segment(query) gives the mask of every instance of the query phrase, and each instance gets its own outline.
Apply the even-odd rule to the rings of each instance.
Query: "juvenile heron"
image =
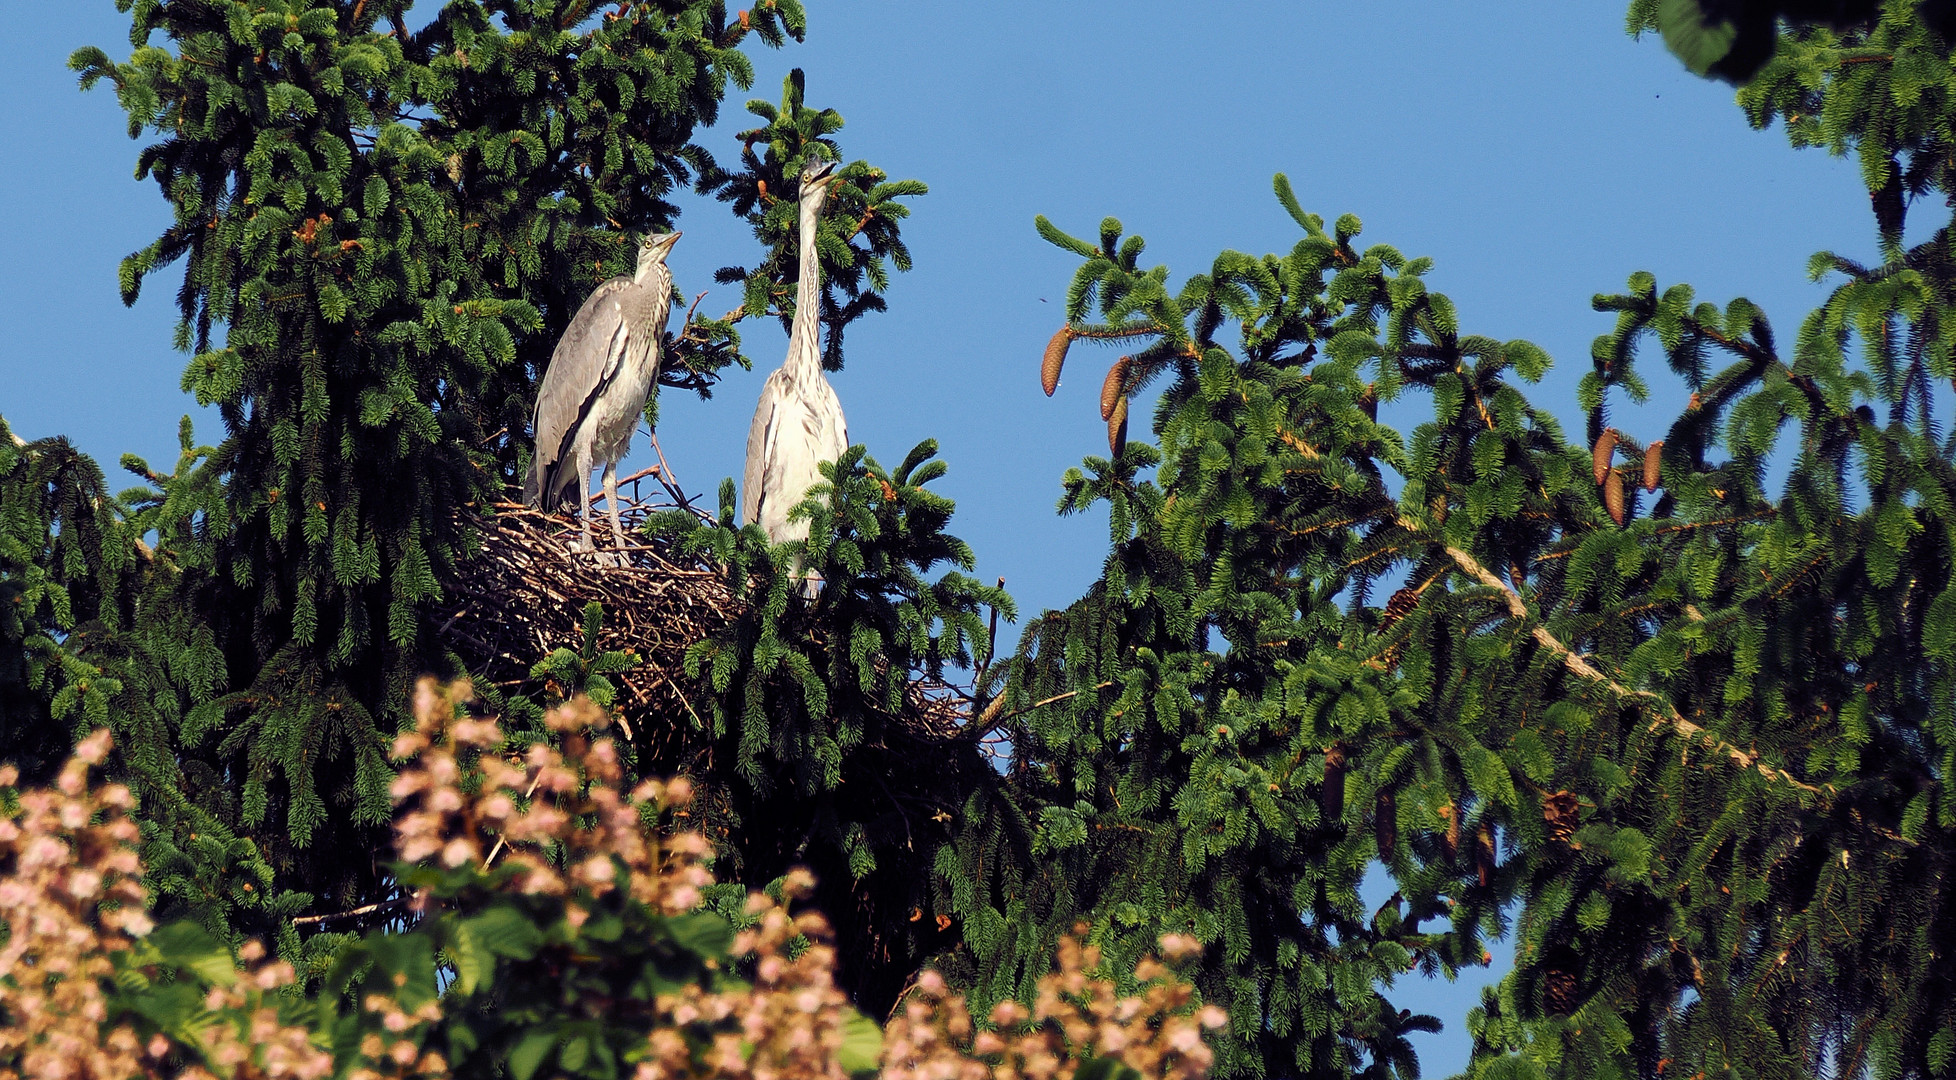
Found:
[[[786,360],[764,383],[750,429],[742,490],[742,521],[760,524],[772,543],[808,537],[809,521],[789,522],[789,511],[803,499],[811,486],[822,480],[818,463],[836,460],[849,446],[842,407],[821,368],[819,341],[820,284],[816,240],[820,212],[833,179],[833,164],[819,161],[802,171],[799,195],[799,275],[796,304]]]
[[[672,280],[664,260],[681,233],[647,235],[639,246],[634,274],[605,280],[581,306],[558,343],[542,379],[533,418],[535,450],[524,496],[527,504],[553,510],[580,494],[581,550],[594,550],[590,525],[590,471],[601,463],[615,545],[624,547],[617,497],[617,463],[624,457],[660,369],[660,339],[669,315]]]

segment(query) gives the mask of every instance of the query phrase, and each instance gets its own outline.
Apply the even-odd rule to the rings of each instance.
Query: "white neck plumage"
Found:
[[[636,263],[634,274],[635,283],[642,284],[655,277],[657,269],[663,266],[663,259],[654,257],[649,254],[641,254]]]
[[[811,381],[820,376],[819,311],[820,295],[819,264],[816,248],[816,238],[824,191],[801,203],[799,219],[799,265],[796,310],[791,327],[790,344],[786,366],[798,381]]]

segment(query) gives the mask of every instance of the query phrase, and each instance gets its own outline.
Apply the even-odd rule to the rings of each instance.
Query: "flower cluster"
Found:
[[[111,745],[109,732],[101,729],[81,742],[53,788],[21,792],[16,815],[0,820],[0,917],[9,933],[0,950],[0,1080],[33,1077],[118,1080],[145,1073],[145,1051],[134,1028],[121,1024],[104,1033],[110,1010],[105,983],[116,971],[111,954],[151,928],[143,907],[145,897],[136,849],[140,831],[127,814],[134,800],[126,786],[108,785],[91,789],[88,772],[106,758]],[[15,767],[0,767],[0,786],[12,788],[19,779]]]
[[[1058,945],[1059,970],[1040,979],[1033,1009],[1008,999],[991,1010],[989,1030],[975,1026],[962,996],[952,992],[937,971],[923,972],[885,1031],[883,1080],[1071,1080],[1083,1062],[1111,1057],[1149,1080],[1200,1080],[1214,1059],[1202,1031],[1222,1028],[1228,1015],[1215,1005],[1193,1008],[1193,988],[1157,959],[1144,956],[1133,973],[1143,988],[1141,996],[1121,996],[1112,980],[1091,975],[1102,963],[1098,947],[1081,943],[1088,928],[1082,923]],[[1201,946],[1191,938],[1170,933],[1159,940],[1163,956],[1174,962],[1192,956]]]
[[[651,1034],[652,1057],[637,1067],[637,1080],[844,1080],[842,1047],[851,1007],[833,980],[834,955],[827,921],[812,911],[794,917],[767,895],[751,894],[747,908],[758,924],[735,937],[734,955],[752,964],[753,984],[730,983],[716,988],[694,985],[659,999],[659,1009],[669,1021]],[[813,890],[813,877],[800,870],[783,882],[786,895],[795,900]],[[704,1055],[693,1052],[685,1035],[706,1036],[711,1049]]]
[[[9,932],[0,952],[0,1080],[127,1080],[173,1074],[187,1080],[319,1080],[333,1072],[332,1056],[313,1044],[311,1029],[286,1019],[279,1007],[296,976],[290,965],[266,958],[261,944],[249,941],[238,951],[245,968],[238,971],[227,949],[197,931],[184,953],[216,958],[193,973],[210,984],[201,1001],[140,1001],[163,967],[176,968],[178,979],[194,977],[177,957],[154,943],[137,849],[139,828],[129,815],[134,799],[123,785],[90,786],[88,773],[108,756],[110,732],[101,729],[81,741],[52,788],[20,792],[15,813],[0,819],[0,918]],[[0,766],[0,787],[12,788],[19,773]]]
[[[277,1005],[297,978],[292,965],[266,956],[262,944],[249,940],[238,951],[245,968],[235,979],[227,979],[206,994],[203,1004],[205,1012],[219,1021],[201,1029],[198,1049],[206,1065],[192,1064],[179,1075],[181,1080],[323,1080],[335,1070],[332,1056],[313,1042],[311,1029],[283,1018]],[[167,1039],[158,1034],[150,1039],[149,1052],[153,1058],[162,1058],[168,1052]]]
[[[396,823],[397,855],[404,861],[432,860],[449,870],[499,861],[504,871],[481,878],[490,888],[563,903],[563,916],[573,929],[586,923],[598,901],[622,889],[631,902],[659,915],[682,916],[696,907],[713,879],[706,865],[711,845],[697,834],[660,835],[657,815],[686,803],[692,794],[688,781],[642,782],[627,792],[616,744],[599,733],[607,717],[587,699],[576,699],[546,714],[563,750],[537,743],[522,753],[520,766],[503,754],[503,736],[494,721],[457,716],[468,695],[465,683],[443,687],[425,680],[416,692],[417,729],[398,738],[394,753],[405,762],[392,791],[402,809]],[[846,1080],[840,1051],[853,1009],[833,980],[834,955],[826,922],[813,912],[795,916],[766,894],[753,893],[746,902],[751,928],[734,935],[728,960],[751,972],[751,982],[713,976],[656,997],[648,1014],[625,1002],[611,1020],[636,1024],[645,1032],[635,1068],[636,1080],[715,1077],[724,1080]],[[813,877],[798,871],[783,882],[786,900],[797,900],[812,891]],[[425,889],[416,907],[432,910]]]
[[[293,969],[250,941],[235,953],[193,925],[153,928],[145,913],[131,794],[121,786],[90,787],[88,771],[109,753],[106,731],[84,740],[53,790],[24,791],[0,830],[0,1079],[129,1080],[174,1076],[187,1080],[388,1080],[511,1073],[518,1047],[548,1045],[555,1058],[529,1058],[526,1075],[585,1077],[570,1047],[623,1064],[634,1080],[840,1080],[880,1065],[888,1080],[1070,1080],[1086,1061],[1114,1059],[1150,1080],[1198,1080],[1212,1061],[1201,1030],[1222,1025],[1222,1010],[1194,1007],[1192,988],[1151,957],[1134,971],[1142,994],[1124,997],[1100,976],[1098,950],[1068,937],[1032,1008],[1003,1002],[982,1031],[936,972],[924,973],[885,1032],[858,1014],[835,982],[831,929],[818,913],[788,909],[811,893],[814,879],[800,870],[783,880],[782,899],[750,894],[743,931],[696,909],[712,882],[705,839],[660,830],[660,815],[690,798],[685,780],[631,786],[596,705],[574,700],[547,715],[559,745],[511,749],[495,721],[466,715],[467,685],[423,682],[415,697],[416,728],[398,739],[396,846],[416,917],[408,928],[354,942],[316,998],[300,993]],[[1197,948],[1192,940],[1166,936],[1161,953],[1172,962]],[[569,1018],[585,1043],[557,1036]],[[659,984],[659,993],[612,990]],[[597,988],[567,999],[568,986]]]
[[[500,753],[505,739],[494,720],[455,715],[470,695],[466,681],[445,687],[425,678],[415,692],[416,729],[397,738],[393,754],[405,763],[391,789],[398,809],[395,828],[397,857],[410,864],[432,858],[451,870],[473,863],[486,869],[494,857],[519,870],[512,884],[522,894],[568,898],[576,921],[582,898],[604,897],[618,887],[651,910],[675,915],[693,909],[712,877],[705,864],[711,847],[703,837],[688,833],[663,838],[651,827],[659,811],[688,802],[691,792],[688,780],[646,781],[625,793],[623,769],[614,740],[594,734],[609,718],[588,699],[579,697],[547,713],[544,721],[559,735],[562,751],[541,743],[530,745],[519,763]]]

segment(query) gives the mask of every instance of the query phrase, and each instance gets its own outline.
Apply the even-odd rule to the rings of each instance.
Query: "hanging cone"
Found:
[[[1348,757],[1343,745],[1335,744],[1324,751],[1325,763],[1324,783],[1320,789],[1320,810],[1325,823],[1342,819],[1345,798],[1345,776]]]
[[[1543,798],[1542,815],[1549,838],[1558,843],[1570,843],[1579,824],[1579,802],[1575,794],[1563,789]]]
[[[1642,482],[1644,489],[1648,492],[1656,492],[1661,480],[1661,453],[1664,440],[1659,440],[1650,444],[1646,450],[1643,463]]]
[[[1395,848],[1398,834],[1397,829],[1396,801],[1392,791],[1386,790],[1378,793],[1375,804],[1373,820],[1377,856],[1382,859],[1388,859]]]
[[[1443,838],[1443,852],[1446,859],[1450,862],[1457,858],[1459,850],[1460,832],[1459,813],[1457,808],[1450,802],[1439,808],[1439,814],[1445,822]]]
[[[1382,635],[1388,632],[1396,623],[1416,609],[1420,602],[1420,592],[1407,586],[1395,592],[1382,612],[1377,632]],[[1381,652],[1377,659],[1386,669],[1392,669],[1399,663],[1403,649],[1403,643],[1394,643]]]
[[[1042,366],[1042,387],[1046,396],[1052,396],[1058,385],[1061,371],[1073,334],[1070,326],[1062,326],[1049,341],[1045,351]]]
[[[1478,883],[1483,888],[1487,887],[1492,880],[1496,866],[1494,838],[1491,825],[1484,820],[1477,826],[1475,837],[1475,858]]]
[[[1117,401],[1123,394],[1126,377],[1131,365],[1131,356],[1122,356],[1110,367],[1102,387],[1100,401],[1100,414],[1103,421],[1111,419]]]
[[[1420,600],[1420,592],[1410,587],[1406,587],[1398,590],[1391,596],[1381,615],[1378,632],[1383,634],[1399,621],[1418,607]]]
[[[1626,512],[1626,497],[1624,487],[1624,478],[1619,471],[1612,470],[1608,474],[1602,490],[1604,504],[1613,521],[1619,526],[1624,524]]]
[[[1552,967],[1544,971],[1542,978],[1543,994],[1543,1003],[1546,1011],[1553,1016],[1566,1016],[1574,1012],[1579,1003],[1579,983],[1576,973],[1564,969]]]
[[[1606,428],[1599,436],[1592,450],[1592,459],[1594,482],[1598,485],[1602,485],[1611,466],[1618,437],[1617,432],[1612,428]]]
[[[1129,399],[1123,394],[1115,404],[1108,421],[1108,428],[1110,452],[1117,457],[1127,442],[1127,420]]]

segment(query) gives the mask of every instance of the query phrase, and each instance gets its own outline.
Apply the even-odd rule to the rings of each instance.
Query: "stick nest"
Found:
[[[452,605],[438,624],[438,635],[474,675],[507,692],[527,688],[532,666],[555,650],[580,648],[584,607],[595,600],[604,607],[597,648],[636,653],[639,665],[607,676],[618,689],[616,703],[642,760],[648,755],[671,771],[687,770],[710,736],[701,687],[685,675],[683,657],[691,644],[715,634],[740,615],[741,608],[717,568],[636,533],[635,526],[653,506],[626,501],[626,546],[617,548],[604,514],[591,515],[596,552],[576,551],[581,529],[575,519],[510,502],[494,503],[491,516],[474,521],[481,548],[460,563],[446,590]]]
[[[684,655],[692,645],[721,631],[745,612],[716,565],[638,533],[637,525],[650,512],[671,508],[671,502],[626,498],[620,493],[626,545],[618,549],[604,514],[590,515],[596,552],[576,551],[581,528],[574,518],[503,501],[473,522],[481,548],[461,562],[446,589],[450,605],[437,624],[439,637],[474,675],[506,692],[537,689],[530,668],[556,649],[580,647],[584,607],[594,600],[604,607],[597,648],[632,652],[640,664],[607,676],[617,688],[616,702],[643,774],[713,776],[709,687],[685,674]],[[964,695],[936,681],[913,681],[896,722],[912,747],[960,737],[970,713]]]

